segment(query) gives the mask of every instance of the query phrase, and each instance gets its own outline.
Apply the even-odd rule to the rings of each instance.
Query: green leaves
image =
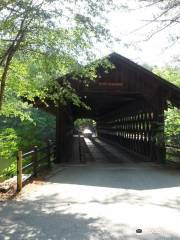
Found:
[[[75,0],[58,0],[31,1],[23,0],[14,1],[12,0],[0,5],[0,78],[5,71],[6,64],[8,66],[7,75],[0,84],[5,85],[5,93],[0,86],[0,96],[4,95],[3,104],[4,105],[0,114],[7,116],[18,116],[22,119],[28,119],[28,114],[27,105],[21,102],[21,97],[24,96],[32,102],[35,96],[43,100],[48,97],[55,101],[64,99],[64,97],[71,101],[77,105],[83,104],[73,90],[67,85],[57,93],[53,94],[50,90],[56,88],[56,79],[70,72],[77,74],[91,80],[96,78],[95,66],[92,65],[85,68],[80,67],[80,63],[84,65],[94,59],[93,47],[96,42],[104,41],[108,42],[112,39],[106,27],[106,13],[114,7],[113,1]],[[11,59],[7,63],[7,57],[10,53]],[[16,107],[12,107],[16,101]]]
[[[170,102],[167,111],[165,111],[165,139],[167,144],[175,145],[179,145],[180,141],[180,110],[172,106]],[[172,83],[180,87],[180,69],[167,66],[162,69],[155,69],[154,72]]]
[[[179,87],[180,87],[180,69],[176,67],[166,66],[166,67],[159,69],[157,68],[153,70],[156,74],[162,77],[172,83]]]
[[[48,114],[32,108],[27,110],[30,112],[28,114],[31,118],[31,122],[27,119],[20,119],[24,121],[23,122],[19,120],[19,116],[15,118],[15,117],[10,118],[10,117],[4,118],[6,117],[0,117],[0,123],[1,121],[0,130],[0,177],[10,177],[16,174],[16,158],[18,150],[29,151],[32,147],[36,145],[40,147],[43,147],[47,139],[55,139],[55,117]]]
[[[7,128],[0,131],[0,140],[1,138],[0,145],[0,178],[2,174],[2,172],[1,171],[10,165],[11,162],[14,161],[14,156],[18,149],[19,138],[18,137],[15,130],[12,128]]]
[[[180,141],[180,110],[171,106],[170,106],[166,112],[165,113],[165,134],[166,140],[168,144],[177,145],[179,145]]]

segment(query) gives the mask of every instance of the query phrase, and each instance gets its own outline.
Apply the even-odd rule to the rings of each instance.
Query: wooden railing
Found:
[[[49,139],[46,146],[42,148],[38,148],[37,146],[34,146],[33,149],[28,152],[24,153],[22,151],[18,151],[17,158],[17,190],[18,192],[21,191],[23,184],[23,175],[25,172],[28,173],[28,178],[33,177],[37,177],[38,174],[42,168],[42,167],[46,166],[51,169],[51,165],[52,163],[55,159],[56,145],[54,141],[50,140]]]

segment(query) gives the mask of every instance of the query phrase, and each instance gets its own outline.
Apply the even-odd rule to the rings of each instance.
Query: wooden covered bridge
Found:
[[[57,107],[51,102],[46,106],[37,101],[36,106],[56,115],[56,126],[57,162],[70,161],[72,156],[73,142],[73,133],[74,121],[78,118],[91,118],[95,120],[97,124],[97,132],[99,137],[110,140],[117,143],[127,150],[140,155],[148,160],[153,161],[163,162],[165,158],[164,125],[164,110],[167,108],[169,101],[173,106],[180,107],[180,90],[179,88],[117,53],[112,53],[106,58],[115,66],[107,71],[102,67],[97,68],[97,77],[96,81],[92,81],[87,85],[86,79],[75,79],[69,73],[66,77],[76,92],[87,105],[90,106],[90,110],[80,107],[75,106],[71,103],[67,103],[66,105]]]

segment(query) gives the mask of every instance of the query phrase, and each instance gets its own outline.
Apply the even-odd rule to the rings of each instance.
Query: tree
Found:
[[[33,122],[23,120],[25,121],[21,122],[19,118],[8,118],[0,116],[0,147],[0,181],[5,178],[11,177],[15,175],[17,171],[16,166],[16,158],[18,150],[25,152],[29,151],[32,147],[37,146],[40,148],[47,146],[47,139],[55,139],[55,117],[51,115],[33,108],[28,110],[32,111],[31,112],[31,117],[33,120]]]
[[[157,68],[157,67],[153,69],[153,73],[154,72],[158,75],[170,82],[174,84],[179,87],[180,87],[180,68],[176,67],[166,66],[163,68]]]
[[[55,86],[56,82],[52,80],[70,71],[79,71],[82,69],[78,63],[79,55],[81,55],[81,61],[85,62],[91,57],[93,57],[92,48],[96,41],[101,41],[109,39],[109,34],[105,26],[105,20],[104,13],[108,11],[114,7],[113,2],[108,0],[95,2],[94,0],[67,0],[63,1],[51,0],[42,0],[38,1],[32,0],[5,0],[0,3],[0,106],[1,112],[5,113],[9,103],[8,99],[12,100],[12,96],[18,100],[20,95],[24,95],[32,100],[35,95],[45,100],[47,89]],[[64,92],[75,101],[79,101],[78,100],[71,88],[66,87],[60,92],[61,96]],[[89,68],[86,73],[94,75],[93,69]],[[3,110],[3,104],[6,105]],[[23,106],[26,108],[25,103]]]
[[[151,38],[156,34],[166,29],[180,24],[180,1],[178,0],[140,0],[138,1],[140,4],[141,8],[148,8],[153,11],[155,9],[151,7],[157,7],[158,10],[153,14],[152,19],[145,19],[146,23],[141,27],[138,29],[144,28],[155,23],[154,28],[151,33],[147,36],[147,40]],[[180,37],[180,32],[177,32],[174,36],[171,35],[171,39],[174,43],[175,42],[179,41]]]
[[[165,112],[165,136],[166,144],[177,145],[178,147],[180,140],[180,110],[177,108],[175,106],[174,108],[170,102],[168,108]],[[162,77],[179,87],[180,87],[180,69],[167,66],[162,69],[157,69],[159,68],[154,69],[154,72],[158,75]]]

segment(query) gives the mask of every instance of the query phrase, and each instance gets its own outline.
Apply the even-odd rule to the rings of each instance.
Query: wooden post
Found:
[[[160,143],[157,145],[159,145],[158,148],[158,159],[161,163],[165,163],[166,161],[166,154],[165,139],[164,131],[165,125],[164,127],[165,123],[164,116],[164,111],[162,110],[158,116],[159,127],[159,131]]]
[[[64,117],[63,110],[62,106],[60,110],[60,105],[57,110],[56,119],[56,147],[57,145],[56,153],[56,157],[54,162],[57,163],[57,164],[62,162],[63,160],[63,147],[64,143],[63,145],[64,136],[63,134],[64,130],[64,126],[63,115]]]
[[[37,163],[38,159],[38,155],[37,150],[38,152],[38,147],[36,146],[34,146],[33,151],[32,157],[33,165],[33,173],[34,177],[37,177],[37,173],[38,161]]]
[[[48,164],[48,168],[51,168],[51,149],[52,141],[50,140],[48,140],[47,145],[47,156]]]
[[[22,155],[22,151],[18,151],[17,160],[17,191],[20,192],[22,188],[22,159],[23,159]]]

